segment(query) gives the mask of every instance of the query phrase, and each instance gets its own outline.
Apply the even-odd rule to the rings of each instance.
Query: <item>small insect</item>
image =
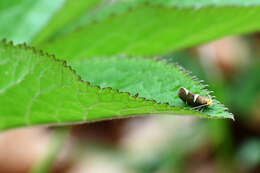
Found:
[[[205,107],[213,105],[212,104],[212,99],[210,98],[208,98],[204,96],[198,95],[200,94],[195,94],[187,90],[186,88],[182,87],[181,87],[178,92],[178,94],[179,98],[180,98],[188,105],[193,106],[192,110],[193,109],[201,108]]]

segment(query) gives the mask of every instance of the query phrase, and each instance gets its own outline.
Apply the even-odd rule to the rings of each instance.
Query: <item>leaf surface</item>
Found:
[[[89,13],[73,24],[69,27],[64,29],[56,39],[50,42],[36,44],[50,53],[54,53],[60,58],[69,60],[97,56],[101,56],[122,55],[120,54],[147,56],[160,55],[200,44],[229,35],[243,34],[259,30],[260,26],[259,17],[260,19],[260,9],[259,0],[239,1],[225,1],[221,0],[217,1],[208,1],[204,0],[190,1],[191,0],[183,1],[171,0],[165,1],[130,0],[128,1],[116,1],[112,3],[105,4],[97,9],[93,13]]]
[[[85,60],[81,62],[76,61],[72,63],[74,69],[77,69],[77,74],[63,61],[57,60],[54,57],[24,45],[15,46],[1,42],[0,47],[0,77],[0,98],[0,129],[5,129],[29,125],[46,124],[51,124],[80,123],[99,120],[132,116],[147,114],[161,114],[194,115],[221,118],[232,118],[232,115],[225,111],[225,107],[214,100],[214,105],[205,112],[198,112],[185,109],[189,108],[177,98],[176,94],[179,86],[184,86],[197,93],[203,95],[207,95],[208,91],[197,81],[187,76],[187,73],[181,71],[178,67],[148,59],[132,58],[133,59],[121,58],[112,58],[109,60],[99,59]],[[139,96],[133,96],[138,92]]]
[[[45,41],[51,38],[59,31],[63,28],[70,24],[70,23],[79,18],[83,16],[82,15],[87,13],[97,6],[100,2],[100,0],[67,0],[63,7],[53,16],[51,20],[46,27],[45,26],[33,41],[34,42],[40,42]]]
[[[1,23],[0,32],[0,39],[7,38],[8,40],[12,40],[16,43],[30,42],[37,33],[45,26],[55,13],[57,11],[61,8],[65,0],[8,0],[0,0],[0,25]]]

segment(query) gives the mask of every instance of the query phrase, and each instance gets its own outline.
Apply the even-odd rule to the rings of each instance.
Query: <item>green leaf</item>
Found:
[[[203,95],[207,95],[208,91],[199,82],[189,77],[185,72],[181,71],[178,67],[148,59],[134,58],[130,59],[124,58],[100,59],[86,60],[78,62],[73,62],[72,64],[84,81],[81,80],[70,67],[64,61],[60,61],[49,55],[23,45],[15,46],[1,42],[0,47],[0,77],[0,97],[0,129],[4,129],[22,126],[42,124],[60,124],[78,122],[84,122],[115,118],[119,118],[136,115],[151,114],[183,114],[203,116],[219,118],[232,118],[231,114],[225,111],[225,107],[214,100],[214,105],[203,112],[191,111],[181,100],[177,98],[177,91],[181,85],[197,93]],[[133,96],[138,92],[139,96]],[[103,88],[108,86],[113,88]],[[101,85],[96,87],[92,85]]]
[[[117,1],[113,3],[105,4],[83,18],[61,32],[58,38],[55,41],[38,44],[42,48],[49,52],[55,53],[60,59],[73,59],[96,56],[104,56],[119,55],[123,53],[127,55],[136,55],[147,56],[164,54],[172,51],[189,47],[222,37],[228,35],[243,34],[259,30],[260,26],[259,17],[260,19],[260,0],[238,1],[233,0],[229,2],[222,1],[208,1],[204,0],[198,1],[179,1],[175,0],[161,1],[129,0],[131,1]]]
[[[54,0],[56,1],[50,0],[14,0],[8,1],[2,0],[0,3],[0,21],[1,25],[0,30],[0,38],[8,38],[8,40],[12,40],[16,43],[27,42],[31,41],[36,34],[46,25],[53,15],[63,4],[66,0]]]
[[[64,27],[68,25],[73,21],[80,17],[92,8],[96,6],[100,1],[101,0],[67,0],[66,4],[59,10],[45,28],[42,29],[42,30],[33,41],[34,42],[40,42],[46,40],[47,40],[53,36],[60,30]]]

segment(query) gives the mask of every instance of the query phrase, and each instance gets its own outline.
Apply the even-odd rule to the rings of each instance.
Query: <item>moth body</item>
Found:
[[[204,96],[198,95],[200,94],[195,94],[186,89],[187,88],[181,87],[178,92],[178,94],[179,98],[180,98],[188,105],[195,107],[195,108],[198,107],[211,106],[212,104],[212,99],[208,98]]]

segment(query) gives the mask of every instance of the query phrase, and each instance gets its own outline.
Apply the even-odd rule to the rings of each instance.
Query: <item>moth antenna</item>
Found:
[[[189,109],[191,110],[203,107],[207,106],[207,104],[205,104],[191,108]]]
[[[214,101],[218,104],[220,104],[220,102],[218,100]]]

